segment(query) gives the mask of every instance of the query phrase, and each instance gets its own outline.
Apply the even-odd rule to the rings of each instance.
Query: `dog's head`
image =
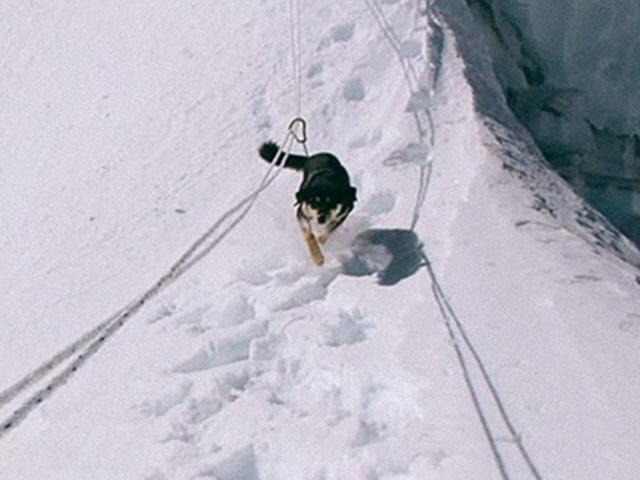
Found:
[[[332,188],[309,188],[298,191],[296,195],[299,215],[300,215],[311,224],[314,231],[321,238],[326,239],[331,232],[341,224],[353,208],[354,203],[356,200],[356,189],[349,186],[347,189],[339,190]]]
[[[299,190],[296,194],[296,205],[304,203],[321,214],[327,214],[338,206],[342,205],[347,208],[352,209],[356,199],[356,188],[349,186],[344,189],[337,189],[330,186],[313,186],[315,187],[306,188]]]

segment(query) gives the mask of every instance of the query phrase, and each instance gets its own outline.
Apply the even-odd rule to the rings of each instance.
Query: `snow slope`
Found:
[[[291,207],[298,177],[283,171],[247,210],[229,210],[254,190],[268,169],[255,155],[261,140],[282,138],[294,110],[288,1],[169,4],[108,1],[102,2],[9,2],[3,5],[3,59],[0,82],[3,212],[1,304],[5,316],[0,352],[0,478],[103,479],[466,479],[470,478],[635,479],[639,470],[640,426],[633,402],[639,393],[640,287],[634,261],[639,253],[549,173],[528,138],[508,114],[489,71],[469,46],[464,5],[453,1],[433,9],[403,1],[303,2],[303,111],[309,123],[310,149],[334,151],[347,165],[358,188],[358,207],[326,246],[328,264],[318,269],[309,262]],[[170,282],[102,342],[73,370],[74,355],[59,363],[47,377],[7,395],[8,389],[52,356],[153,287],[198,237],[222,217],[235,224],[207,256]],[[67,366],[70,375],[48,395],[45,388]]]

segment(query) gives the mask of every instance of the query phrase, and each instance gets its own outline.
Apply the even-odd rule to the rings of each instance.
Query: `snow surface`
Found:
[[[239,203],[258,187],[267,169],[255,151],[262,140],[282,138],[294,110],[288,1],[166,3],[110,0],[101,2],[5,2],[2,6],[2,73],[0,77],[2,232],[0,379],[0,479],[164,479],[271,480],[535,478],[554,479],[636,479],[640,468],[640,418],[636,413],[640,384],[640,279],[638,251],[549,172],[530,139],[507,110],[496,81],[473,42],[473,27],[464,3],[454,0],[430,10],[428,4],[396,0],[303,3],[303,111],[309,123],[310,150],[332,150],[345,162],[358,189],[357,209],[326,245],[327,264],[320,269],[310,263],[291,207],[298,175],[284,171],[251,203]],[[230,223],[216,229],[210,253],[171,280],[158,283],[193,242],[221,218]],[[96,329],[99,324],[128,305],[135,313]],[[67,346],[67,358],[44,363]],[[25,377],[43,365],[43,378]]]

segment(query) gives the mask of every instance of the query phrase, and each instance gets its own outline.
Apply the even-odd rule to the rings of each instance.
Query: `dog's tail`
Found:
[[[279,147],[275,142],[264,142],[259,150],[260,157],[270,163],[277,163],[281,162],[285,152],[280,152],[277,161],[275,158],[278,153]],[[307,157],[290,153],[287,158],[284,167],[296,170],[302,170],[307,160]]]

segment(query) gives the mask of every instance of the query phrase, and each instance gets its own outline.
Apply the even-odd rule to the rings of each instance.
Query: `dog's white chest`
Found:
[[[337,224],[339,224],[348,213],[348,212],[344,210],[341,204],[337,205],[327,213],[323,213],[308,203],[302,202],[301,206],[301,211],[311,230],[318,236],[326,240]]]

